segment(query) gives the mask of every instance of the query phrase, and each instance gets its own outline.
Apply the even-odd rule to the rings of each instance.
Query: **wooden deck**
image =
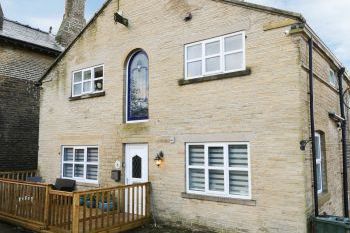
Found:
[[[4,179],[0,179],[0,220],[12,223],[37,232],[64,233],[87,233],[110,232],[119,232],[135,228],[144,225],[150,218],[150,183],[146,183],[97,189],[86,191],[80,191],[71,193],[52,190],[51,185],[47,184],[41,184],[15,180]]]

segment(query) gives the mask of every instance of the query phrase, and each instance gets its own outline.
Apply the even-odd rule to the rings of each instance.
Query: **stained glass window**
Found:
[[[127,121],[131,121],[146,120],[149,118],[148,111],[148,101],[149,95],[148,97],[149,79],[149,67],[148,69],[149,64],[147,55],[143,51],[139,51],[134,54],[131,58],[128,67],[128,80],[127,84],[128,86],[127,90],[128,94],[127,103]]]

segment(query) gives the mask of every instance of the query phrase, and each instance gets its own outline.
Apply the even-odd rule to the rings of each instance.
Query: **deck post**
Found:
[[[46,188],[45,196],[44,211],[44,219],[45,229],[47,229],[49,225],[49,215],[50,211],[49,213],[50,205],[49,207],[50,203],[50,197],[51,185],[47,185]]]
[[[146,217],[148,217],[148,219],[151,215],[151,186],[149,182],[146,185]]]
[[[79,193],[73,193],[73,197],[72,214],[72,233],[78,233],[79,231],[79,224],[80,204],[80,197]]]

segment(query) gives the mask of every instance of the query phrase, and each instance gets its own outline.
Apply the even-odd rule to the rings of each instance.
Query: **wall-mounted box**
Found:
[[[120,182],[121,180],[121,171],[119,170],[112,170],[111,173],[111,179],[112,179],[117,182]]]

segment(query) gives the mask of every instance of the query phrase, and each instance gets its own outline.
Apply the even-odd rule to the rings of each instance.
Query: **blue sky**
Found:
[[[309,24],[318,34],[344,64],[349,70],[350,66],[350,21],[350,0],[336,0],[332,1],[326,0],[247,0],[247,1],[302,13]],[[52,26],[54,34],[58,30],[64,11],[64,0],[0,0],[4,13],[7,18],[21,22],[46,31]],[[86,20],[90,19],[93,15],[102,5],[105,0],[87,0],[86,13]]]

